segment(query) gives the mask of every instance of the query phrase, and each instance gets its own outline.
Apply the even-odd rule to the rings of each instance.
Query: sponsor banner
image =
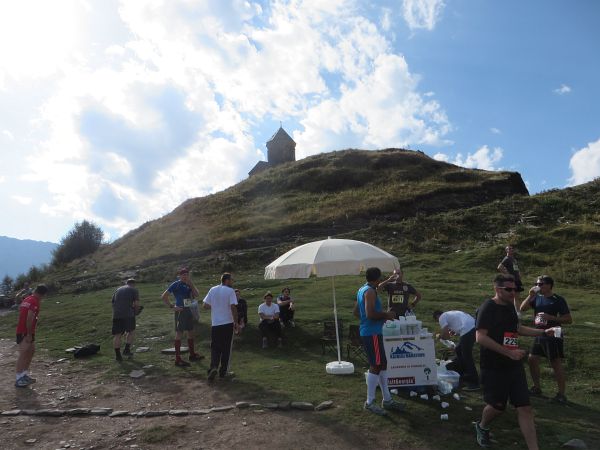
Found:
[[[383,336],[384,347],[388,361],[387,375],[388,379],[388,384],[390,387],[409,386],[437,385],[437,370],[435,360],[435,350],[433,338],[421,338],[417,336],[412,338],[402,337]]]

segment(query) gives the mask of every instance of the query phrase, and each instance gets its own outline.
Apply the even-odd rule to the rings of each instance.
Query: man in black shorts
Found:
[[[482,447],[490,447],[489,424],[505,410],[508,399],[517,411],[519,425],[529,450],[539,450],[532,409],[530,405],[526,376],[522,363],[527,351],[519,348],[518,335],[531,336],[554,335],[554,329],[543,330],[520,326],[513,302],[516,285],[513,276],[500,274],[494,278],[494,297],[485,301],[479,309],[476,325],[476,339],[480,346],[480,361],[484,400],[486,404],[483,410],[481,420],[475,423],[477,442]]]
[[[534,308],[534,324],[536,328],[545,329],[572,323],[572,318],[566,300],[553,292],[554,281],[550,276],[542,275],[537,278],[536,285],[529,290],[528,296],[522,303],[520,308],[522,312]],[[566,403],[567,399],[565,395],[566,383],[566,377],[562,362],[564,355],[562,337],[549,337],[543,336],[536,338],[530,351],[528,362],[533,383],[530,393],[534,395],[541,395],[540,380],[540,358],[544,357],[548,359],[553,369],[558,387],[558,392],[552,400],[558,403]]]
[[[112,297],[113,319],[112,327],[113,345],[115,353],[115,357],[117,361],[122,361],[122,357],[120,349],[122,336],[126,333],[126,344],[122,355],[131,356],[131,346],[133,342],[134,332],[136,325],[135,315],[139,308],[139,293],[135,286],[135,279],[128,279],[125,285],[117,289]]]

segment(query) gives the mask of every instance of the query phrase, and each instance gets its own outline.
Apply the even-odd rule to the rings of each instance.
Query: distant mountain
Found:
[[[0,236],[0,277],[8,275],[14,278],[20,274],[28,272],[31,266],[37,266],[51,262],[52,252],[58,244],[47,242],[28,240],[22,240]]]

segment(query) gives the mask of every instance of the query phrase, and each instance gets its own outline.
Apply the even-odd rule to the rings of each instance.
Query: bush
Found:
[[[53,254],[52,265],[57,266],[62,265],[92,253],[98,249],[102,242],[104,236],[103,232],[99,227],[92,223],[85,220],[80,223],[76,223],[74,227],[66,236],[62,238],[61,242],[58,247],[54,250]]]

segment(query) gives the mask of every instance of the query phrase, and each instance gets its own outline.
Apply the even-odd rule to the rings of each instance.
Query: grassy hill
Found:
[[[141,271],[147,279],[159,280],[171,275],[176,265],[189,264],[197,268],[227,267],[232,268],[246,267],[267,262],[283,250],[300,243],[329,236],[338,236],[376,229],[379,224],[399,224],[422,216],[462,210],[515,195],[527,195],[527,190],[519,174],[510,172],[493,172],[462,168],[432,159],[420,152],[395,149],[378,151],[347,150],[318,155],[271,169],[243,181],[224,191],[201,198],[189,199],[164,217],[147,223],[100,250],[90,258],[77,262],[60,275],[63,280],[112,276],[126,270]],[[377,235],[368,240],[380,240]]]

